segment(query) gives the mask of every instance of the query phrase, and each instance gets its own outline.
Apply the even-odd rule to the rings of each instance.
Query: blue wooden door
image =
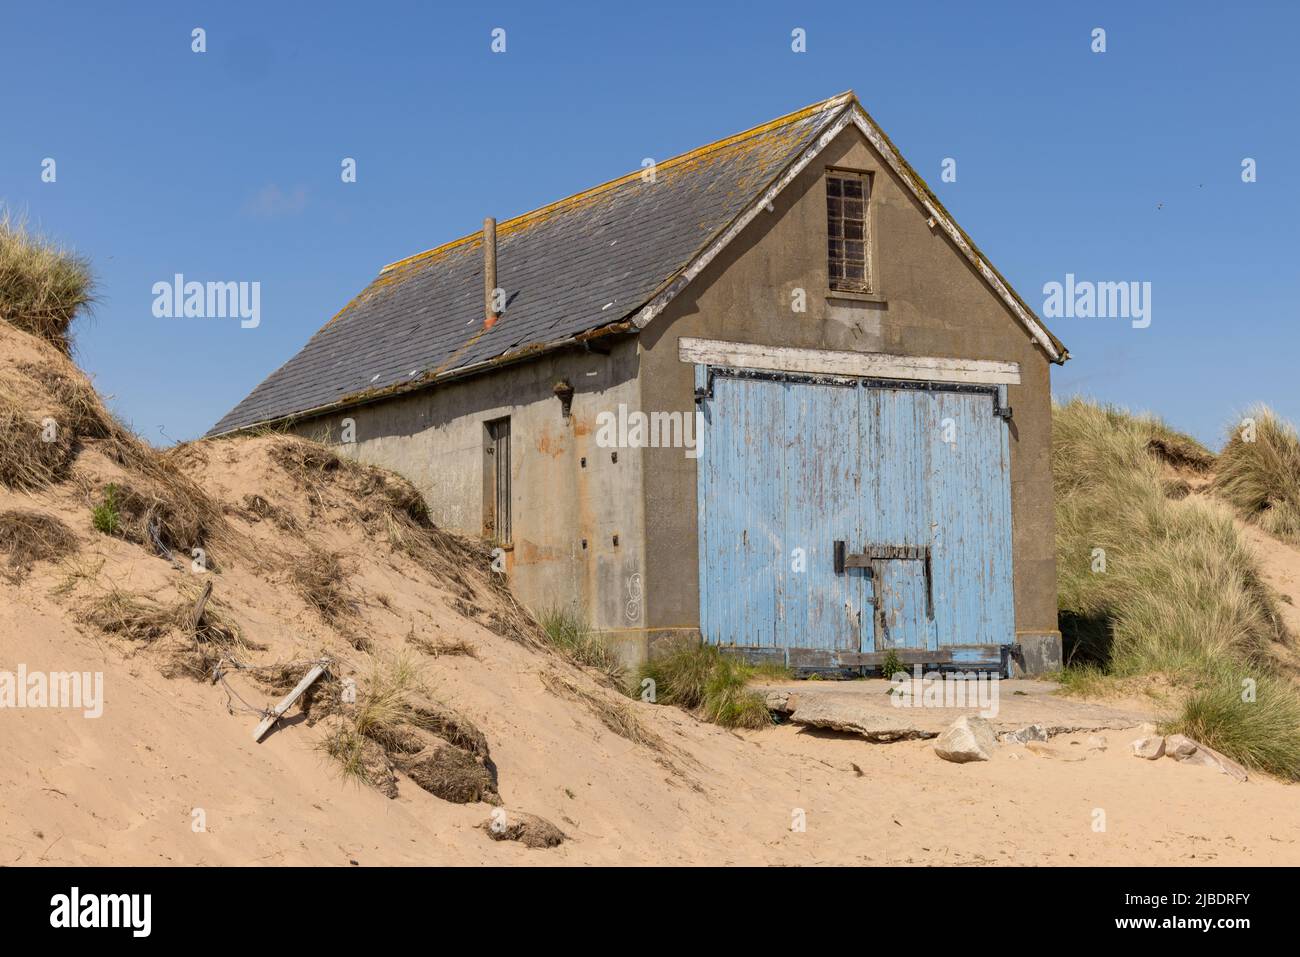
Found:
[[[705,403],[705,438],[698,464],[698,517],[702,632],[713,642],[762,649],[806,648],[859,651],[868,593],[865,573],[859,569],[837,575],[833,560],[834,541],[861,534],[860,460],[856,383],[824,385],[766,379],[718,378],[713,381],[713,398]]]
[[[769,380],[734,380],[716,379],[714,400],[706,404],[704,445],[698,461],[698,512],[702,632],[713,642],[757,648],[776,648],[776,596],[786,531],[783,505],[784,481],[780,457],[774,458],[783,434],[783,383]]]
[[[773,435],[772,461],[782,464],[785,494],[779,506],[784,509],[785,552],[780,571],[776,626],[778,646],[833,651],[859,652],[863,627],[872,627],[869,605],[869,587],[864,569],[835,572],[834,542],[858,538],[861,533],[864,500],[861,477],[861,435],[856,419],[859,389],[853,379],[844,384],[784,383],[783,435]]]
[[[932,393],[934,426],[931,430],[929,504],[932,527],[932,569],[936,638],[939,647],[1014,643],[1014,619],[1009,444],[1006,422],[991,414],[992,398],[984,394],[937,391]]]
[[[1014,637],[1008,447],[1005,422],[993,414],[995,398],[988,392],[905,387],[854,381],[718,376],[712,380],[712,396],[703,402],[706,422],[698,485],[701,630],[710,642],[770,650],[802,649],[831,653],[1012,643]],[[834,543],[839,540],[848,552],[868,556],[866,567],[834,568]]]

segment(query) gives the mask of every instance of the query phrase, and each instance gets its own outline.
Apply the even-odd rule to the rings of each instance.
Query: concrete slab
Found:
[[[1131,705],[1116,707],[1056,695],[1060,686],[1054,682],[1030,679],[1006,679],[985,683],[983,699],[976,696],[973,682],[966,682],[964,703],[959,703],[955,688],[946,702],[922,697],[923,689],[917,688],[911,706],[896,706],[892,683],[881,678],[838,682],[802,681],[755,685],[767,698],[769,707],[804,727],[858,734],[873,742],[936,737],[961,714],[984,716],[1000,736],[1034,724],[1041,725],[1049,736],[1074,732],[1136,728],[1154,718],[1153,710]]]

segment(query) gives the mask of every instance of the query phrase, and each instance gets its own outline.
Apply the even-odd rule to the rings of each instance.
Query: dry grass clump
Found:
[[[79,451],[83,442],[92,443],[107,457],[127,470],[153,476],[165,467],[164,458],[123,424],[109,411],[85,374],[69,357],[42,347],[39,361],[22,361],[15,364],[17,374],[9,383],[12,387],[22,389],[32,418],[51,419],[61,434]]]
[[[636,685],[628,690],[635,696],[650,692],[649,700],[662,704],[676,705],[691,712],[701,719],[724,727],[760,729],[774,724],[764,696],[748,688],[748,682],[762,671],[737,657],[724,654],[717,646],[683,642],[666,651],[652,656],[638,669]]]
[[[665,744],[658,736],[643,725],[626,699],[614,692],[588,690],[573,679],[552,670],[545,670],[538,675],[545,689],[557,696],[582,703],[607,729],[631,742],[659,750],[665,748]]]
[[[209,568],[219,567],[216,560],[247,556],[247,545],[237,536],[226,519],[219,503],[177,467],[173,457],[175,450],[159,453],[148,450],[152,458],[137,468],[146,481],[132,488],[138,497],[128,500],[127,514],[140,516],[139,528],[154,529],[145,545],[161,543],[164,549],[178,551],[188,557],[194,547],[204,548]]]
[[[16,489],[37,490],[67,479],[83,446],[93,447],[127,474],[104,488],[86,490],[96,529],[134,542],[171,559],[176,551],[189,560],[192,548],[201,547],[210,554],[214,541],[228,554],[241,550],[218,505],[180,469],[172,452],[159,453],[120,424],[103,405],[91,384],[69,359],[35,343],[45,354],[41,361],[19,361],[0,390],[0,484]]]
[[[413,627],[405,637],[405,641],[423,653],[433,657],[452,656],[462,656],[478,659],[477,648],[468,641],[461,639],[431,639],[416,635]]]
[[[319,613],[322,619],[328,623],[337,625],[353,618],[356,613],[356,604],[348,589],[348,573],[340,554],[312,545],[305,554],[294,559],[289,570],[290,580],[302,599]]]
[[[478,826],[486,831],[491,839],[497,841],[515,841],[533,849],[541,849],[559,846],[567,839],[567,835],[552,823],[538,816],[521,812],[493,811],[494,816]]]
[[[66,355],[71,349],[70,326],[77,314],[93,303],[95,284],[88,261],[43,237],[28,233],[24,224],[5,213],[0,219],[0,319],[49,342]]]
[[[382,746],[358,733],[351,727],[345,724],[340,726],[323,741],[321,749],[337,763],[343,777],[375,788],[392,800],[398,796],[397,782],[392,762]]]
[[[1281,419],[1268,406],[1260,405],[1248,410],[1246,418],[1253,420],[1249,429],[1244,423],[1231,429],[1224,448],[1219,457],[1213,489],[1216,494],[1229,503],[1246,519],[1256,523],[1269,534],[1294,544],[1300,544],[1300,437],[1293,426]]]
[[[92,599],[83,609],[82,617],[105,632],[135,641],[152,642],[168,634],[180,625],[177,606],[162,604],[151,598],[133,595],[114,586]]]
[[[419,527],[432,526],[423,499],[410,483],[396,475],[376,467],[363,465],[340,455],[328,447],[304,438],[281,435],[275,437],[268,451],[269,457],[301,488],[307,490],[309,502],[321,504],[325,490],[336,489],[353,500],[355,518],[368,526],[385,513]]]
[[[309,440],[287,435],[278,438],[272,446],[269,453],[272,459],[283,469],[304,484],[315,484],[338,472],[359,468],[356,464],[343,458],[325,446]]]
[[[255,494],[248,494],[243,498],[243,508],[245,515],[254,521],[269,521],[282,531],[297,532],[301,530],[300,525],[292,513],[285,509],[272,503],[262,496]]]
[[[514,640],[537,641],[541,637],[536,623],[510,591],[505,575],[499,573],[499,559],[490,544],[447,532],[432,522],[423,496],[409,481],[393,473],[369,466],[363,467],[364,477],[353,492],[370,505],[359,513],[360,520],[372,534],[382,535],[392,549],[451,586],[464,599],[474,598],[471,576],[474,568],[487,572],[486,584],[505,609],[505,616],[493,630]]]
[[[204,547],[211,537],[214,524],[225,525],[223,520],[214,516],[215,508],[205,494],[192,495],[172,483],[129,484],[115,481],[105,486],[99,500],[92,510],[92,522],[97,530],[143,546],[167,558],[182,557],[189,560],[193,548]]]
[[[61,356],[43,363],[27,362],[18,363],[17,368],[40,387],[58,408],[55,417],[60,427],[71,431],[76,437],[103,440],[122,434],[127,431],[106,409],[93,386],[82,371],[71,361]]]
[[[1147,450],[1159,460],[1174,468],[1204,474],[1214,468],[1217,460],[1216,455],[1194,438],[1171,428],[1161,420],[1153,416],[1138,416],[1137,418],[1151,432],[1147,441]]]
[[[168,559],[189,561],[198,547],[203,550],[208,569],[217,567],[216,554],[224,558],[249,556],[247,544],[237,535],[225,516],[222,506],[184,472],[183,464],[184,447],[158,452],[103,412],[109,433],[108,438],[93,442],[94,447],[122,468],[126,476],[96,488],[87,484],[87,495],[92,512],[92,525],[101,532],[130,541]]]
[[[493,778],[489,770],[468,751],[450,744],[440,744],[426,749],[401,765],[401,769],[422,789],[448,802],[465,804],[483,801],[495,804],[500,801]]]
[[[455,711],[425,702],[417,702],[412,704],[406,720],[411,725],[429,732],[450,743],[467,751],[488,764],[491,759],[487,737],[472,721]]]
[[[173,633],[219,650],[240,650],[250,647],[242,638],[240,629],[221,603],[211,597],[207,600],[197,626],[193,619],[198,591],[185,588],[175,601],[165,601],[152,597],[132,594],[114,585],[110,585],[90,599],[81,609],[81,618],[105,632],[133,640],[150,642]]]
[[[399,655],[375,665],[356,704],[340,706],[335,715],[335,725],[322,748],[339,763],[344,775],[377,787],[392,798],[397,793],[393,769],[404,771],[417,785],[442,799],[462,804],[481,800],[498,803],[495,768],[491,761],[486,736],[467,718],[429,702],[417,669],[411,658]]]
[[[74,553],[78,547],[77,537],[61,520],[45,513],[21,509],[11,509],[0,513],[0,552],[9,555],[6,576],[11,583],[21,582],[37,561],[54,561]]]
[[[270,450],[271,458],[303,487],[314,488],[329,484],[340,484],[365,504],[376,499],[377,510],[391,512],[422,528],[433,528],[424,498],[409,481],[387,470],[362,464],[340,455],[327,446],[299,437],[281,436]]]
[[[68,429],[60,428],[54,417],[39,417],[9,392],[0,389],[0,484],[15,490],[39,490],[61,481],[70,473],[76,454],[74,435]]]

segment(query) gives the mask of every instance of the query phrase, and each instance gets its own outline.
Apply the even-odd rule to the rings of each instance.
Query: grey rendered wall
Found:
[[[595,432],[596,412],[622,404],[639,408],[638,357],[634,340],[613,345],[610,356],[571,350],[500,369],[496,372],[300,423],[297,433],[334,444],[341,452],[408,477],[425,496],[436,524],[474,536],[483,534],[484,480],[484,422],[507,415],[511,417],[512,547],[505,557],[512,587],[520,600],[534,609],[574,603],[595,627],[613,632],[636,631],[644,624],[640,590],[644,556],[640,451],[598,449]],[[575,388],[571,419],[565,420],[553,387],[564,378]],[[339,445],[342,418],[355,420],[355,445]]]

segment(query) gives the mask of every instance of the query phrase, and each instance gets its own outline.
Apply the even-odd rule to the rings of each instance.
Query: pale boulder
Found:
[[[1229,776],[1239,782],[1245,782],[1248,778],[1245,768],[1236,762],[1215,750],[1183,735],[1170,735],[1165,741],[1165,755],[1183,763],[1211,768]]]
[[[937,755],[945,760],[960,763],[990,760],[992,750],[996,745],[996,735],[986,720],[978,717],[964,715],[957,718],[935,741],[934,748]]]
[[[1133,753],[1137,757],[1149,760],[1157,760],[1165,754],[1165,737],[1152,734],[1138,739],[1132,742]]]

